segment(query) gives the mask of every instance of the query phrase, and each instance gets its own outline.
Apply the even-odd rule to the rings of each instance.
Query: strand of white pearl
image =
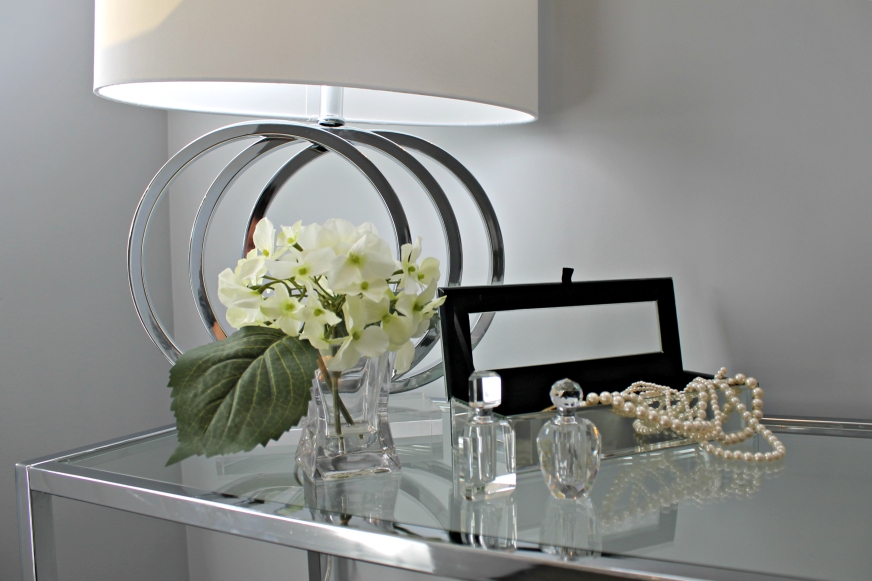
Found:
[[[721,368],[712,380],[697,377],[681,391],[660,385],[646,382],[636,382],[622,392],[589,392],[582,406],[612,405],[612,411],[624,417],[637,417],[634,426],[639,433],[650,434],[669,429],[677,434],[698,442],[703,450],[725,460],[743,460],[749,462],[768,462],[781,460],[786,454],[786,448],[776,436],[760,422],[763,416],[763,391],[755,378],[741,374],[726,378],[727,368]],[[772,448],[771,452],[746,452],[726,450],[723,446],[738,444],[753,436],[757,432]],[[728,434],[723,429],[723,424],[733,410],[741,414],[747,425],[741,430]],[[748,410],[738,397],[743,385],[752,391],[752,410]],[[644,400],[654,397],[664,397],[662,408],[650,408]],[[720,410],[717,394],[718,388],[725,392],[726,400],[723,411]],[[709,405],[713,413],[712,420],[706,419]]]

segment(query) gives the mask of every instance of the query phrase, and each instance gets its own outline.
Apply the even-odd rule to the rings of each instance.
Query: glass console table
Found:
[[[309,551],[309,579],[322,579],[327,555],[460,579],[694,579],[742,581],[785,579],[867,581],[872,575],[872,423],[776,418],[764,420],[788,447],[787,459],[773,465],[718,461],[691,445],[617,450],[603,461],[589,504],[553,500],[531,461],[520,474],[513,494],[475,503],[463,500],[454,490],[449,406],[408,395],[392,399],[392,424],[403,464],[401,473],[318,485],[304,484],[294,469],[295,432],[245,455],[187,459],[178,466],[164,466],[176,443],[174,428],[160,429],[20,464],[16,468],[24,580],[56,580],[51,498],[58,496]],[[529,452],[535,429],[518,429],[519,456]]]

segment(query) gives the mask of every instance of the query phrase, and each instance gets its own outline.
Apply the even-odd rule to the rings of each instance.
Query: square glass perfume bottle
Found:
[[[508,421],[496,417],[493,411],[501,402],[501,377],[492,371],[477,371],[470,376],[469,405],[474,411],[466,420],[460,431],[454,452],[457,484],[460,494],[468,500],[480,500],[511,493],[516,486],[515,445],[514,431]]]
[[[569,379],[563,379],[552,385],[550,397],[557,410],[557,415],[542,427],[537,439],[540,467],[546,484],[554,497],[560,499],[576,499],[586,497],[594,482],[600,463],[601,436],[595,425],[584,417],[576,417],[576,412],[582,400],[582,391],[579,384]]]

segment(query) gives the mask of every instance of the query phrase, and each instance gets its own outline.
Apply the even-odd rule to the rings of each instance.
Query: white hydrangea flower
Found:
[[[300,284],[304,284],[305,280],[325,274],[328,270],[335,255],[331,248],[324,248],[315,250],[302,252],[292,249],[282,256],[280,260],[267,261],[266,266],[270,275],[276,278],[285,280],[293,278]]]
[[[418,286],[418,268],[417,261],[422,251],[421,244],[421,237],[417,237],[414,243],[401,245],[401,261],[400,268],[402,272],[398,287],[410,291],[416,291]]]
[[[370,281],[365,280],[360,282],[350,284],[345,287],[343,292],[348,295],[355,296],[362,296],[373,301],[377,301],[386,296],[390,290],[387,280],[379,279],[374,279]]]
[[[262,297],[260,293],[255,290],[248,287],[246,281],[240,277],[237,273],[228,269],[226,269],[219,274],[218,296],[221,303],[228,307],[248,309],[259,309],[262,301]]]
[[[253,240],[255,248],[265,259],[271,259],[275,258],[275,245],[276,231],[272,223],[268,219],[264,218],[257,223],[253,236]]]
[[[302,221],[298,221],[291,226],[282,226],[277,238],[277,244],[279,247],[288,248],[293,247],[297,242],[300,236],[302,228]]]
[[[330,348],[330,343],[325,336],[325,326],[307,323],[300,334],[300,337],[309,341],[312,346],[320,351],[326,350]]]
[[[328,365],[334,372],[350,368],[362,357],[376,357],[388,350],[397,352],[395,367],[400,372],[406,371],[414,360],[414,344],[411,339],[426,333],[435,310],[445,299],[434,299],[440,273],[438,259],[426,258],[418,265],[421,252],[421,238],[401,247],[401,261],[395,260],[387,242],[379,238],[377,228],[369,222],[356,226],[344,219],[331,219],[322,224],[282,226],[278,232],[270,221],[265,218],[258,222],[253,235],[254,248],[232,270],[227,269],[219,275],[219,299],[227,308],[227,321],[235,328],[251,325],[265,325],[279,328],[287,335],[300,337],[325,354],[335,352]],[[343,336],[336,337],[339,328]]]
[[[398,349],[395,359],[394,366],[397,373],[404,373],[410,368],[414,358],[415,348],[413,343],[410,339]]]
[[[395,261],[392,256],[389,247],[385,241],[371,234],[365,234],[344,254],[337,255],[331,263],[327,277],[334,292],[341,293],[353,292],[355,283],[382,281],[389,279],[395,270]]]
[[[234,328],[239,329],[245,326],[262,326],[268,322],[265,316],[261,313],[260,309],[247,309],[236,307],[228,307],[226,314],[226,318],[229,325]]]
[[[291,296],[286,286],[282,284],[274,286],[274,294],[266,298],[261,305],[261,311],[268,319],[272,320],[274,325],[281,329],[284,333],[290,336],[298,336],[301,325],[303,306],[297,298]]]
[[[234,273],[241,283],[245,285],[252,284],[257,285],[261,283],[263,276],[267,273],[266,260],[261,256],[257,256],[257,251],[254,249],[248,253],[246,257],[238,260]]]
[[[375,358],[386,352],[389,346],[389,339],[387,333],[378,326],[372,325],[367,327],[364,312],[359,297],[347,297],[343,310],[345,323],[348,334],[342,341],[340,348],[328,364],[328,368],[332,371],[340,371],[350,368],[359,361],[361,357]]]
[[[436,308],[445,302],[446,297],[434,298],[438,283],[434,280],[419,294],[403,291],[398,297],[396,305],[396,310],[413,320],[416,330],[412,336],[415,337],[422,335],[427,329],[429,325],[429,320],[435,313]]]
[[[307,298],[305,306],[300,312],[301,320],[307,325],[319,326],[328,325],[333,326],[338,324],[343,320],[334,313],[322,305],[320,300],[315,296],[310,294]]]
[[[374,301],[367,298],[360,299],[360,303],[363,313],[365,324],[378,323],[385,332],[389,340],[388,350],[396,351],[409,341],[416,327],[412,319],[392,311],[389,298],[385,295],[379,301]]]
[[[427,288],[433,281],[437,281],[440,277],[440,265],[439,260],[433,257],[426,257],[421,263],[417,270],[417,281],[421,288]]]
[[[235,272],[225,268],[219,275],[218,295],[220,302],[228,308],[226,316],[229,325],[237,329],[249,325],[259,325],[266,322],[266,318],[260,310],[263,299],[262,295],[257,291],[248,287],[246,281]]]
[[[303,249],[308,251],[331,247],[335,254],[345,254],[361,238],[367,234],[378,236],[375,226],[370,223],[365,223],[360,226],[356,227],[349,221],[342,219],[331,219],[326,221],[324,225],[314,224],[302,227],[297,242]]]

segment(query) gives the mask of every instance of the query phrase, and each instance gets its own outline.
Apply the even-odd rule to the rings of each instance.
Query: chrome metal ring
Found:
[[[468,192],[479,211],[487,236],[489,251],[489,274],[490,284],[503,284],[505,273],[505,248],[500,226],[494,209],[483,188],[470,171],[446,151],[427,141],[412,135],[387,131],[375,131],[375,133],[389,139],[404,148],[417,151],[437,162],[456,177]],[[396,379],[392,386],[392,393],[411,390],[437,379],[444,374],[442,361],[412,377]],[[471,348],[475,348],[484,336],[494,317],[494,312],[482,313],[471,330]]]
[[[218,320],[206,290],[204,266],[204,249],[211,219],[226,191],[246,168],[264,154],[295,142],[295,140],[270,138],[264,138],[237,155],[221,172],[213,182],[199,206],[190,237],[189,254],[189,272],[191,287],[199,315],[212,338],[218,340],[226,338],[227,334]]]
[[[152,339],[170,361],[174,363],[182,351],[166,330],[153,308],[148,295],[143,249],[148,223],[159,200],[175,177],[190,163],[209,151],[240,139],[256,137],[262,138],[234,158],[215,180],[201,203],[192,231],[189,261],[192,290],[200,316],[213,338],[220,339],[224,335],[206,292],[203,270],[203,252],[210,221],[224,194],[241,173],[260,157],[283,146],[302,141],[313,143],[310,147],[296,154],[273,177],[261,193],[250,215],[243,248],[251,248],[253,230],[284,183],[305,165],[329,151],[339,154],[358,168],[376,188],[387,208],[393,224],[398,247],[411,241],[407,219],[396,193],[378,169],[355,147],[354,143],[375,149],[391,157],[411,173],[429,196],[440,219],[445,236],[449,287],[461,282],[463,257],[459,228],[452,208],[440,185],[419,161],[404,149],[415,150],[439,163],[460,181],[478,208],[486,231],[489,248],[489,276],[491,284],[499,284],[503,281],[505,265],[502,235],[494,210],[480,184],[460,162],[437,146],[413,136],[394,132],[368,132],[345,127],[331,129],[281,122],[247,122],[219,129],[196,140],[184,148],[164,165],[146,189],[135,214],[128,243],[128,263],[132,297],[141,322]],[[442,363],[438,362],[413,374],[395,377],[391,391],[395,393],[415,389],[443,376]],[[440,335],[438,326],[434,324],[416,348],[414,364],[418,364],[434,346]],[[472,330],[473,347],[480,341],[493,318],[493,313],[482,313]]]
[[[404,244],[412,242],[408,221],[400,201],[389,182],[370,160],[363,155],[354,145],[322,128],[288,123],[283,138],[268,137],[251,146],[235,157],[222,171],[212,184],[200,205],[191,234],[189,257],[189,270],[191,287],[199,315],[211,336],[217,340],[223,339],[227,334],[218,321],[206,290],[204,267],[204,247],[210,221],[228,188],[258,158],[280,147],[302,139],[325,151],[332,151],[342,156],[364,174],[376,189],[387,209],[392,222],[398,250]],[[251,217],[246,231],[253,231]],[[273,196],[278,189],[272,189]],[[310,148],[300,153],[308,152]]]
[[[246,138],[260,137],[287,142],[304,140],[316,143],[342,156],[362,171],[373,184],[392,214],[398,246],[410,242],[411,238],[405,214],[393,189],[375,165],[350,143],[320,128],[289,123],[265,122],[248,122],[225,127],[207,134],[188,145],[171,158],[158,172],[147,187],[136,209],[128,240],[128,270],[131,293],[138,316],[150,337],[171,363],[175,363],[182,350],[169,333],[154,309],[148,293],[146,265],[143,256],[147,227],[155,208],[171,183],[185,167],[204,154],[224,145]],[[225,187],[213,191],[213,197],[219,198]],[[245,159],[244,153],[236,157],[241,164]],[[229,175],[231,180],[238,172]],[[198,310],[205,306],[198,303]],[[261,142],[252,147],[257,148]]]
[[[348,141],[372,148],[392,158],[411,174],[428,195],[440,220],[445,238],[448,273],[447,286],[457,286],[461,282],[463,257],[460,230],[452,207],[442,188],[432,175],[417,159],[391,140],[372,132],[343,127],[334,129],[325,129]],[[242,252],[243,256],[253,248],[253,232],[257,224],[266,214],[270,205],[283,185],[307,164],[321,156],[326,150],[314,146],[300,152],[279,169],[264,189],[256,201],[247,226]],[[438,362],[421,370],[397,376],[392,382],[392,393],[410,390],[430,382],[442,375],[442,368]],[[435,346],[440,337],[440,329],[435,320],[423,338],[417,343],[411,369],[415,368]]]

